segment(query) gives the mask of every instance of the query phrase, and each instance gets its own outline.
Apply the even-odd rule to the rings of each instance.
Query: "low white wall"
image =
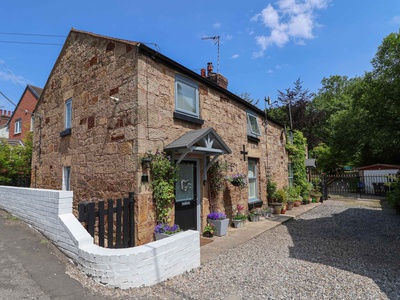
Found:
[[[99,247],[93,243],[93,239],[72,213],[73,192],[69,191],[61,191],[0,186],[0,207],[15,215],[35,227],[50,239],[66,254],[77,261],[82,270],[96,281],[111,287],[128,288],[146,285],[152,285],[200,266],[200,237],[198,232],[190,230],[178,234],[171,237],[140,246],[122,249],[110,249]]]

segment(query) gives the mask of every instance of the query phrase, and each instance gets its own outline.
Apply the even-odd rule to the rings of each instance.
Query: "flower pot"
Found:
[[[243,220],[233,220],[234,227],[236,228],[240,228],[244,225],[242,221]]]
[[[287,203],[287,210],[292,210],[293,208],[293,203]]]
[[[238,181],[231,181],[231,184],[234,186],[240,186],[240,182]]]
[[[294,207],[299,207],[300,205],[301,204],[297,201],[296,200],[293,204]]]
[[[213,233],[209,232],[204,232],[203,235],[205,237],[212,238],[213,237]]]
[[[207,221],[209,224],[213,224],[215,227],[214,235],[218,236],[222,236],[226,235],[226,234],[230,219],[228,218],[224,218],[226,219],[218,220],[207,219]]]
[[[156,241],[162,239],[172,236],[170,234],[162,233],[154,233],[155,239]]]
[[[259,221],[259,215],[250,215],[250,221],[253,222]]]
[[[274,208],[274,213],[277,214],[281,214],[282,206],[282,204],[280,203],[272,203],[272,205]]]

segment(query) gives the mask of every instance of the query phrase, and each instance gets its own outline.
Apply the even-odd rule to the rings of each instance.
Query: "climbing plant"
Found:
[[[229,167],[229,163],[225,161],[216,160],[213,164],[212,164],[208,170],[207,174],[207,178],[209,183],[209,193],[210,209],[211,211],[215,211],[215,201],[216,194],[224,189],[224,181]]]
[[[177,177],[177,169],[174,164],[172,159],[166,153],[157,151],[154,155],[150,152],[146,153],[142,160],[146,158],[150,158],[150,168],[151,186],[153,193],[153,198],[155,202],[158,223],[167,223],[171,221],[171,214],[173,209],[173,205],[175,197],[174,190]]]
[[[299,189],[302,195],[309,192],[309,186],[306,175],[305,159],[306,143],[306,139],[300,131],[295,130],[293,134],[293,143],[286,143],[286,149],[289,155],[289,158],[291,162],[293,170],[293,184],[295,188]]]

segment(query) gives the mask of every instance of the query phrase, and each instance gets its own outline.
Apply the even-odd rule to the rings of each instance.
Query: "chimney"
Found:
[[[11,111],[8,111],[8,116],[11,116]]]
[[[3,110],[0,109],[0,115],[3,115]]]
[[[228,79],[221,75],[222,74],[213,73],[213,66],[211,62],[207,63],[207,72],[208,70],[207,78],[217,84],[221,87],[225,89],[227,89],[228,85]]]
[[[206,69],[202,68],[201,71],[201,73],[200,73],[202,77],[206,77]]]

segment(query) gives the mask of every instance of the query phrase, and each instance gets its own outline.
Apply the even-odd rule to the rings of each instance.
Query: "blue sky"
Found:
[[[0,32],[0,91],[17,104],[27,82],[43,88],[61,49],[61,45],[20,44],[20,42],[63,44],[65,38],[6,34],[12,33],[56,35],[66,36],[72,27],[78,29],[123,39],[157,44],[163,54],[198,73],[209,62],[213,62],[216,72],[217,60],[217,47],[211,40],[202,40],[203,37],[220,35],[220,73],[229,79],[229,91],[237,94],[248,93],[255,99],[262,99],[269,94],[274,101],[278,91],[293,87],[293,83],[300,77],[303,82],[303,86],[313,92],[318,92],[322,78],[335,75],[359,76],[372,69],[370,63],[384,37],[393,32],[398,32],[400,25],[400,0],[375,1],[335,0],[225,1],[193,1],[189,0],[165,1],[69,1],[20,1],[16,0],[3,2]],[[0,95],[0,109],[14,109],[12,105]],[[260,109],[265,107],[260,100]],[[10,41],[18,43],[4,43]]]

